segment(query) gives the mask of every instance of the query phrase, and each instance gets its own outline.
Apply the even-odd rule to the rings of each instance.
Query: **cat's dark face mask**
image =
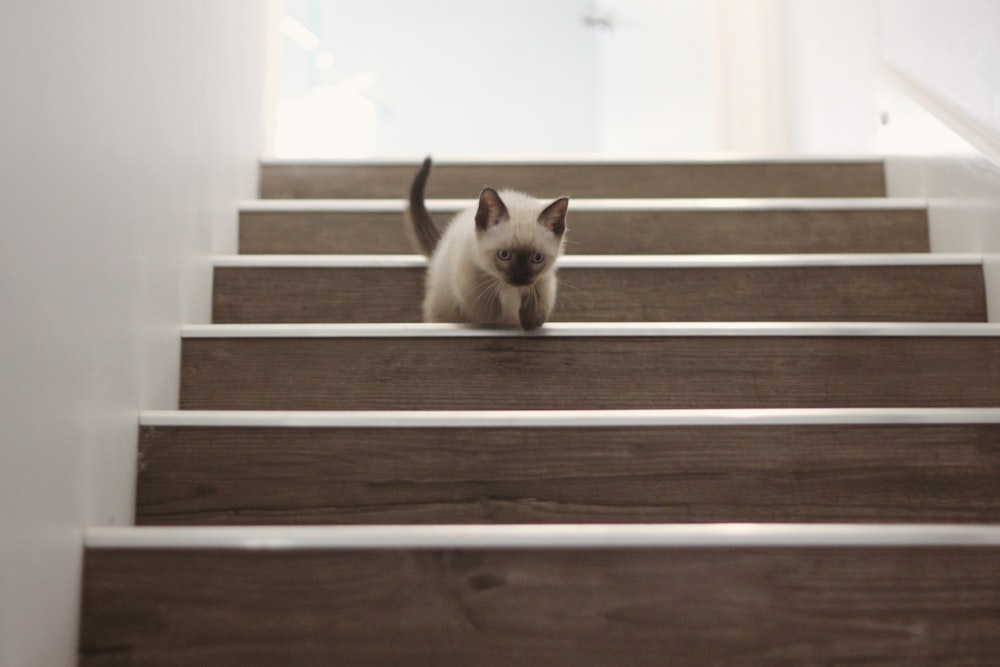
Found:
[[[508,251],[499,251],[498,256],[498,266],[507,282],[514,286],[527,286],[532,284],[538,276],[546,267],[548,263],[545,255],[533,249],[517,249]]]

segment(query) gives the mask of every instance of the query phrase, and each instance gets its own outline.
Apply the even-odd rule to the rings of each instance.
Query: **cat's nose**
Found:
[[[508,269],[506,276],[508,283],[514,286],[526,286],[531,284],[535,277],[532,271],[527,267],[517,266],[513,266]]]

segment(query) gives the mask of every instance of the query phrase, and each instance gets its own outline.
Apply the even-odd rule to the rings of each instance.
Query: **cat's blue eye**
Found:
[[[512,258],[512,254],[510,250],[506,249],[502,249],[498,251],[498,257],[504,261],[508,261]]]
[[[540,253],[535,253],[532,257],[532,262],[538,264],[542,263],[545,259],[545,258],[544,254]]]

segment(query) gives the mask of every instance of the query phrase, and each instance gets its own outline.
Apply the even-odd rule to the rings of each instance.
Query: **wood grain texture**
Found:
[[[859,548],[679,549],[289,551],[141,550],[88,549],[85,556],[80,667],[195,665],[227,667],[331,665],[372,666],[474,665],[478,667],[595,665],[635,667],[673,665],[991,665],[1000,653],[1000,550],[993,548]]]
[[[1000,406],[1000,338],[992,337],[618,337],[525,337],[421,338],[184,339],[182,347],[181,408],[188,409],[544,409],[813,407]]]
[[[136,521],[145,525],[499,523],[860,522],[999,522],[1000,514],[1000,425],[901,425],[578,428],[306,428],[141,427]]]
[[[560,289],[552,321],[878,321],[985,322],[987,306],[981,265],[927,266],[847,266],[683,268],[564,268],[559,271]],[[215,269],[213,300],[214,323],[420,322],[423,293],[423,268],[287,268],[219,267]]]
[[[914,209],[746,210],[630,211],[576,211],[571,201],[566,251],[572,254],[756,254],[929,252],[927,211]],[[283,213],[244,211],[240,212],[239,247],[242,254],[401,254],[415,252],[399,213],[361,212],[309,212]],[[450,217],[440,212],[434,216],[442,227]]]
[[[880,197],[885,195],[883,162],[875,160],[824,162],[717,162],[602,164],[488,164],[435,165],[427,186],[427,198],[475,198],[484,187],[517,189],[542,198],[563,196],[600,198],[659,197],[667,198],[730,197]],[[409,164],[264,164],[261,169],[260,194],[262,198],[404,198],[420,163]]]

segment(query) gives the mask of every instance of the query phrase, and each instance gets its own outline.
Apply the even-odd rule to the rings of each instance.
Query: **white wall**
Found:
[[[1000,141],[1000,4],[994,0],[879,0],[882,58],[885,64],[952,109],[956,115],[977,126]]]
[[[990,321],[1000,321],[1000,44],[995,37],[1000,26],[1000,4],[992,0],[879,0],[880,52],[885,86],[879,100],[888,122],[880,131],[880,144],[892,157],[886,165],[890,195],[927,197],[929,204],[932,251],[983,253]]]
[[[501,3],[473,3],[451,0],[420,4],[407,0],[383,0],[361,3],[344,0],[290,0],[278,4],[296,20],[269,61],[275,107],[274,136],[267,149],[277,157],[361,157],[366,155],[597,152],[626,153],[707,152],[717,149],[715,4],[699,0],[511,0]],[[738,7],[749,0],[731,0]]]
[[[715,18],[712,3],[700,0],[603,0],[596,4],[593,18],[605,17],[610,24],[607,29],[597,29],[598,44],[597,59],[598,69],[599,151],[609,153],[700,153],[718,149],[714,55]]]
[[[876,105],[879,74],[877,3],[872,0],[783,0],[781,21],[782,45],[782,67],[785,80],[789,141],[791,152],[833,155],[872,153],[875,149],[879,115]]]
[[[878,115],[874,105],[878,74],[877,0],[614,0],[563,0],[541,3],[524,0],[491,5],[451,0],[418,6],[406,0],[359,3],[342,0],[287,0],[287,10],[298,22],[296,30],[283,37],[271,63],[275,96],[285,100],[276,116],[278,137],[268,148],[281,157],[363,156],[435,153],[588,152],[659,154],[722,151],[742,153],[874,153]]]
[[[719,143],[720,148],[726,152],[749,154],[782,154],[790,151],[787,99],[788,94],[782,39],[783,21],[783,6],[781,0],[715,0],[716,35],[715,40],[715,88]]]
[[[210,252],[234,248],[236,200],[253,195],[261,131],[260,96],[263,5],[257,0],[35,0],[0,4],[0,414],[0,664],[4,667],[75,665],[82,525],[128,523],[132,520],[137,414],[141,408],[176,408],[180,322],[208,321]]]
[[[285,40],[283,102],[279,111],[275,150],[279,156],[301,157],[511,152],[562,152],[598,150],[597,35],[582,22],[588,0],[506,0],[502,3],[470,3],[465,0],[439,0],[419,4],[410,0],[380,0],[376,2],[288,0],[287,10],[315,39]]]

